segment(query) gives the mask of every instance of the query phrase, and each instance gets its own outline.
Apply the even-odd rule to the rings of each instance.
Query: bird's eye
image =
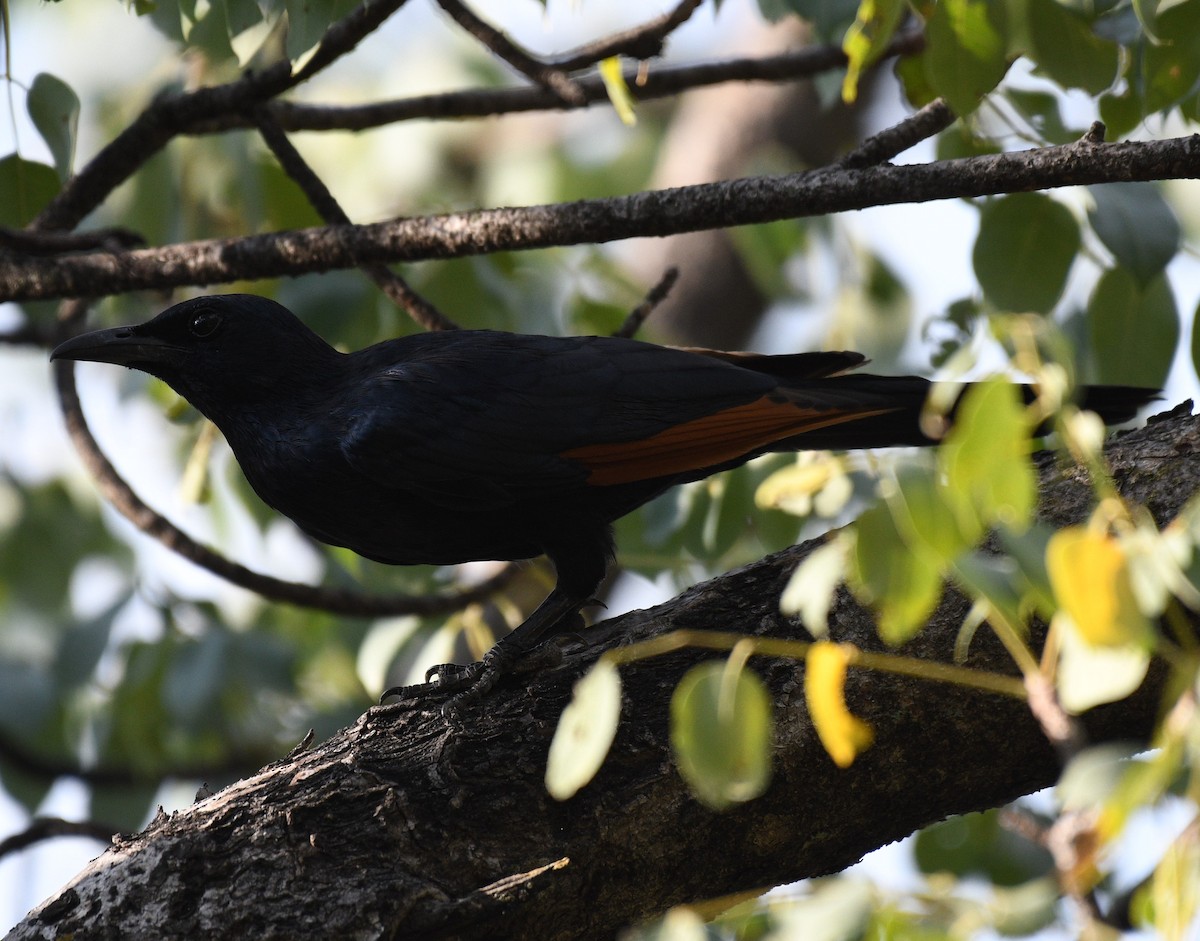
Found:
[[[217,331],[223,319],[219,313],[210,310],[200,312],[191,320],[189,327],[191,334],[198,338],[209,338]]]

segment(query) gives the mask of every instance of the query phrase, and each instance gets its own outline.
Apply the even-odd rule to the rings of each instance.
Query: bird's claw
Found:
[[[381,704],[386,700],[395,698],[396,702],[389,705],[422,700],[432,695],[450,693],[450,697],[441,707],[442,714],[455,724],[460,724],[463,710],[485,696],[503,676],[531,673],[559,663],[562,658],[562,650],[556,643],[546,642],[529,651],[513,653],[498,645],[490,649],[481,660],[468,664],[440,664],[427,670],[425,683],[388,688],[380,698]]]

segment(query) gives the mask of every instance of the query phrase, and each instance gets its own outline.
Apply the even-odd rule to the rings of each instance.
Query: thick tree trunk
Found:
[[[851,672],[849,704],[876,727],[876,743],[847,771],[835,768],[817,740],[804,709],[800,665],[784,660],[753,660],[776,696],[775,776],[765,796],[725,813],[712,813],[690,797],[673,766],[667,738],[668,696],[685,669],[712,654],[685,652],[622,668],[625,696],[620,730],[607,762],[594,781],[567,803],[553,801],[542,786],[548,744],[574,679],[608,646],[686,626],[805,638],[804,627],[778,613],[779,590],[811,544],[794,548],[691,590],[666,605],[608,621],[588,631],[588,647],[569,650],[562,666],[519,684],[504,684],[471,710],[462,729],[451,729],[437,710],[371,715],[333,738],[189,807],[157,819],[140,835],[119,839],[58,896],[29,915],[11,938],[308,937],[603,938],[668,906],[839,870],[873,849],[948,815],[994,806],[1056,781],[1058,759],[1024,705],[1001,697],[865,671]],[[1200,486],[1200,420],[1180,411],[1114,441],[1110,457],[1121,490],[1166,522]],[[1162,671],[1154,671],[1142,690],[1125,702],[1095,710],[1085,718],[1091,740],[1146,738],[1154,720]],[[1041,459],[1043,512],[1057,522],[1078,521],[1088,512],[1090,493],[1079,473]],[[949,593],[926,630],[906,650],[916,656],[949,660],[966,607],[963,599]],[[830,615],[834,637],[877,649],[871,615],[842,593]],[[972,646],[971,664],[1011,670],[1003,649],[982,629]]]

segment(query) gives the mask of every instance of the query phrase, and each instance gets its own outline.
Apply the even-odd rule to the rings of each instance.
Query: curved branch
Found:
[[[194,241],[156,248],[51,259],[0,257],[0,300],[24,300],[104,294],[286,276],[354,267],[365,262],[401,262],[610,241],[829,214],[879,206],[1020,192],[1076,185],[1200,177],[1200,135],[1147,142],[1094,143],[1089,140],[1033,150],[914,165],[878,165],[855,170],[833,167],[775,177],[753,177],[563,204],[491,209],[400,219],[367,225],[318,227],[230,239]]]

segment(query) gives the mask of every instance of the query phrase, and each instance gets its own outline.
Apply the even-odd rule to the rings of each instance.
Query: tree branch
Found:
[[[453,731],[434,704],[422,711],[377,711],[331,739],[191,806],[155,820],[143,833],[115,845],[13,931],[15,941],[68,935],[159,937],[293,937],[319,930],[329,936],[581,939],[610,938],[623,926],[669,906],[839,870],[873,848],[951,814],[992,807],[1055,781],[1060,761],[1024,704],[1003,696],[853,669],[847,690],[850,707],[874,726],[877,741],[848,770],[838,770],[823,752],[803,706],[801,665],[762,657],[753,662],[776,698],[775,778],[762,798],[717,815],[690,798],[672,764],[666,721],[670,693],[683,672],[707,655],[688,651],[623,667],[623,721],[606,764],[595,780],[565,804],[549,799],[542,784],[547,746],[573,681],[604,648],[680,628],[722,627],[762,635],[808,638],[801,625],[779,614],[778,595],[797,562],[814,547],[810,542],[695,588],[668,604],[603,623],[587,632],[587,646],[568,651],[562,666],[529,679],[529,688],[501,685]],[[1200,485],[1200,420],[1179,410],[1109,444],[1114,476],[1126,498],[1148,507],[1161,523],[1173,517]],[[1091,740],[1146,739],[1154,724],[1165,673],[1160,663],[1133,698],[1089,712],[1082,721]],[[1059,525],[1086,518],[1094,498],[1081,473],[1041,456],[1042,513]],[[928,626],[903,652],[912,656],[949,662],[968,602],[949,592]],[[879,650],[872,616],[842,592],[831,611],[833,639]],[[1013,671],[1002,645],[982,630],[972,644],[968,666]]]
[[[420,96],[361,105],[339,106],[277,100],[266,105],[280,125],[288,131],[363,130],[405,120],[440,120],[484,117],[543,110],[567,110],[571,108],[553,93],[539,87],[522,86],[505,88],[480,88]],[[811,77],[846,65],[846,56],[839,46],[806,47],[770,56],[753,56],[681,66],[651,66],[644,77],[635,67],[624,69],[625,81],[634,97],[642,101],[677,95],[688,90],[733,82],[765,82],[776,83]],[[243,114],[231,114],[189,126],[188,133],[210,133],[250,125]],[[923,34],[916,30],[896,37],[883,58],[918,53],[924,46]],[[586,105],[609,102],[608,95],[600,78],[589,76],[575,80],[587,98]]]
[[[1156,141],[1098,144],[1087,141],[1033,150],[916,165],[878,165],[855,170],[833,167],[775,177],[753,177],[563,204],[491,209],[393,220],[369,225],[320,227],[229,239],[196,241],[155,248],[48,259],[0,257],[0,300],[27,300],[71,296],[95,296],[129,291],[287,276],[352,267],[365,262],[400,262],[609,241],[828,214],[870,207],[1104,183],[1200,177],[1200,135]]]

